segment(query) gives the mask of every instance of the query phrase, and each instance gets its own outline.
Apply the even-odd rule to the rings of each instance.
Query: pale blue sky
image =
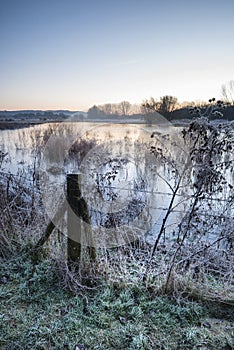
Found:
[[[152,96],[156,98],[166,94],[176,95],[180,101],[203,100],[213,96],[219,97],[222,84],[234,78],[234,47],[233,43],[234,31],[234,0],[206,0],[189,1],[181,0],[173,1],[134,0],[0,0],[0,109],[61,109],[84,110],[95,104],[128,100],[133,103],[139,103],[144,99]]]

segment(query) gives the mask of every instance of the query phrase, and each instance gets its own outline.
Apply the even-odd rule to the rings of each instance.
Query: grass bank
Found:
[[[41,349],[102,349],[106,350],[119,349],[166,349],[201,349],[228,350],[234,348],[234,305],[203,300],[192,300],[181,296],[176,298],[160,295],[156,291],[156,287],[139,284],[114,283],[107,285],[103,284],[92,290],[81,290],[77,293],[72,293],[61,287],[57,264],[42,258],[35,262],[28,257],[21,258],[2,263],[0,273],[0,350]]]

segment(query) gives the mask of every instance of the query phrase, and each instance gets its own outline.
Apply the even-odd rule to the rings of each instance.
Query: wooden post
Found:
[[[79,185],[79,174],[67,174],[67,199],[68,203],[67,222],[68,235],[67,242],[67,256],[68,262],[74,262],[79,263],[81,258],[81,224],[79,219],[80,215],[79,210],[79,206],[78,204],[81,198],[81,193]]]
[[[68,210],[67,214],[68,228],[67,253],[67,257],[68,261],[72,262],[81,263],[82,245],[82,235],[88,234],[89,240],[89,244],[92,244],[92,233],[91,222],[90,218],[87,204],[81,194],[81,190],[79,184],[81,178],[81,174],[67,174],[67,190]],[[94,246],[88,246],[88,252],[89,258],[92,262],[96,260],[96,250]],[[85,230],[85,223],[89,225],[90,232],[81,232]]]

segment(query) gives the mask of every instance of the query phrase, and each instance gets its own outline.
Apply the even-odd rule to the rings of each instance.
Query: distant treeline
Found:
[[[99,106],[94,105],[87,112],[58,111],[38,111],[28,110],[20,111],[0,111],[0,119],[1,123],[6,122],[12,123],[13,122],[20,122],[31,123],[29,122],[43,123],[49,121],[54,121],[61,122],[72,116],[71,120],[78,121],[87,120],[102,121],[100,120],[109,121],[127,120],[131,121],[136,120],[150,124],[157,122],[155,118],[156,114],[159,113],[165,118],[170,121],[187,119],[190,120],[195,116],[189,112],[189,107],[196,105],[192,102],[191,105],[182,106],[177,103],[177,99],[171,96],[165,96],[158,101],[157,101],[152,98],[143,102],[141,105],[132,105],[128,102],[124,101],[118,104],[107,104]],[[218,115],[220,119],[224,119],[229,121],[234,120],[234,105],[228,105],[220,109],[222,115]],[[209,106],[209,104],[203,104],[199,106],[202,113],[203,114]],[[213,115],[212,119],[218,119],[217,115]]]
[[[187,108],[180,108],[182,109],[177,109],[172,112],[171,112],[164,116],[171,120],[192,119],[194,116],[189,113],[189,109]],[[234,120],[234,106],[228,106],[224,109],[221,109],[220,111],[223,115],[223,117],[220,117],[220,119],[224,119],[229,121]],[[207,107],[200,107],[202,113],[205,112]],[[215,115],[210,118],[212,119],[217,119],[217,117]]]
[[[94,106],[89,109],[88,113],[87,118],[93,120],[100,120],[100,119],[104,120],[125,119],[144,120],[148,123],[154,123],[154,116],[156,112],[161,114],[164,117],[170,121],[177,120],[187,119],[191,119],[195,116],[189,112],[189,106],[181,108],[177,108],[171,111],[167,110],[155,109],[145,108],[147,109],[142,108],[138,113],[130,113],[130,109],[127,115],[120,112],[109,113],[102,109],[101,106]],[[219,118],[224,119],[229,121],[234,119],[234,106],[227,106],[219,111],[224,115]],[[207,109],[208,105],[199,107],[202,113],[205,113],[206,109]],[[214,115],[211,119],[217,119],[217,116]]]
[[[202,114],[211,108],[220,109],[221,114],[218,116],[227,120],[234,120],[234,104],[227,101],[217,101],[213,98],[208,101],[210,102],[202,102],[198,105],[194,102],[179,103],[177,98],[174,96],[166,95],[156,99],[152,97],[148,100],[144,100],[141,104],[132,104],[127,101],[123,101],[119,103],[109,103],[101,105],[95,105],[89,108],[87,115],[88,119],[95,120],[103,119],[107,120],[123,118],[142,119],[149,123],[153,123],[155,113],[158,113],[169,120],[193,119],[193,115],[189,112],[191,107],[199,107]],[[217,114],[213,116],[217,120]],[[226,108],[220,108],[220,102],[222,107]]]

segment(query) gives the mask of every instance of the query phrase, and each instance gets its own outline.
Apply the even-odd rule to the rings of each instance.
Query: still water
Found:
[[[66,182],[67,174],[79,174],[79,184],[83,197],[88,205],[95,237],[107,236],[105,245],[113,246],[121,243],[116,241],[116,231],[119,237],[124,235],[122,243],[126,242],[126,234],[130,240],[145,236],[148,242],[153,242],[161,226],[172,197],[179,173],[183,172],[186,166],[187,154],[181,135],[181,129],[168,124],[150,127],[145,125],[66,122],[59,124],[45,124],[21,129],[0,131],[0,152],[5,155],[0,171],[18,176],[24,176],[30,180],[32,175],[36,178],[42,194],[44,207],[50,218],[54,216],[60,204],[66,197]],[[165,235],[173,237],[179,223],[189,207],[192,190],[191,177],[184,177],[173,204],[174,209],[167,222]],[[218,202],[214,202],[213,208],[219,211]],[[157,157],[153,154],[152,149],[157,149]],[[95,245],[103,245],[98,240]]]
[[[144,234],[149,241],[158,231],[161,225],[172,196],[172,190],[176,181],[174,167],[182,171],[185,165],[187,154],[181,141],[180,130],[168,124],[155,127],[149,127],[142,125],[87,123],[76,123],[69,122],[60,124],[45,124],[22,129],[0,131],[0,151],[6,154],[5,161],[1,167],[1,171],[28,176],[33,173],[37,178],[44,197],[44,205],[50,217],[54,215],[61,199],[65,197],[66,178],[67,174],[80,174],[79,178],[82,195],[88,204],[91,215],[93,229],[98,231],[100,228],[113,229],[123,232],[123,228],[133,231],[138,236]],[[192,188],[186,178],[186,189],[182,188],[178,193],[174,203],[176,207],[167,224],[167,233],[173,234],[176,226],[186,211],[189,204],[187,197]],[[167,161],[162,157],[156,157],[152,152],[152,146],[167,157]]]

